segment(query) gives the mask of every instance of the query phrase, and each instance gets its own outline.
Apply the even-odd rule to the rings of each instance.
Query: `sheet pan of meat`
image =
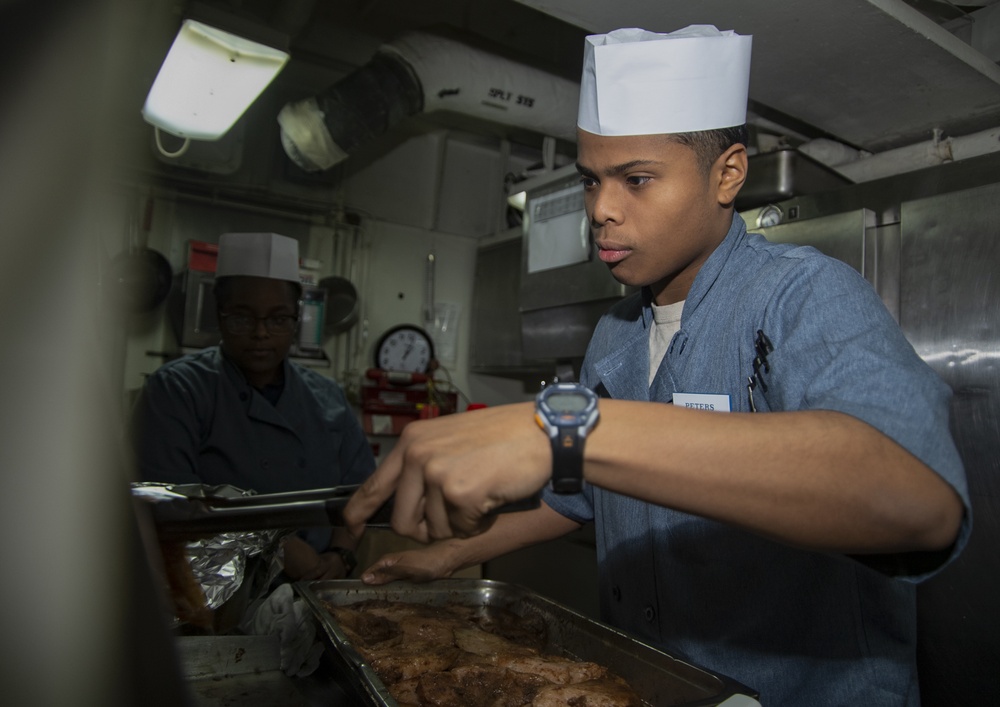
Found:
[[[450,579],[421,584],[398,583],[372,588],[354,579],[298,583],[296,589],[313,611],[324,632],[329,654],[356,692],[359,703],[381,707],[458,706],[505,707],[567,705],[574,707],[670,707],[716,705],[735,694],[756,695],[752,690],[721,675],[674,658],[605,625],[589,619],[520,586],[486,580]]]

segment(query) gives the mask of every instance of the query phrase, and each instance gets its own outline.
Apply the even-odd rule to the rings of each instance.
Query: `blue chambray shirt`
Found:
[[[581,382],[604,397],[671,403],[674,392],[729,395],[732,411],[749,412],[748,379],[753,375],[757,331],[763,331],[773,345],[762,380],[753,394],[757,412],[819,409],[845,412],[879,429],[939,473],[960,495],[967,509],[958,540],[950,551],[913,564],[914,556],[865,560],[797,549],[718,522],[661,507],[590,486],[574,497],[544,493],[547,505],[578,522],[596,523],[602,619],[665,651],[730,676],[760,691],[763,705],[917,705],[915,583],[937,571],[961,551],[971,530],[971,512],[963,467],[948,428],[950,389],[916,354],[872,288],[855,270],[810,248],[770,243],[758,234],[750,234],[737,214],[725,239],[700,270],[685,302],[680,327],[648,388],[649,328],[653,323],[648,291],[627,297],[600,320],[584,360]]]

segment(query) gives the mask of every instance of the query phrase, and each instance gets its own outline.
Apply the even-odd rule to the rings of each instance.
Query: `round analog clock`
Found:
[[[396,326],[386,331],[377,342],[375,349],[375,364],[377,368],[389,371],[400,371],[422,373],[426,372],[434,356],[433,343],[428,333],[417,326],[404,324]]]

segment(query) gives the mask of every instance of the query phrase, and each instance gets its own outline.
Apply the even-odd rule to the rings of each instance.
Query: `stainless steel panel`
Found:
[[[614,280],[607,267],[590,248],[585,262],[529,272],[529,244],[532,232],[531,211],[525,213],[524,231],[518,245],[519,260],[513,269],[509,260],[514,254],[514,246],[503,246],[503,252],[481,249],[478,260],[474,309],[478,328],[473,338],[473,370],[507,375],[520,371],[552,373],[557,362],[578,362],[582,359],[597,321],[612,305],[632,290]],[[572,164],[524,183],[528,204],[553,195],[574,194],[579,187],[579,176]],[[568,210],[561,230],[550,229],[544,234],[547,239],[562,238],[575,249],[580,244],[580,222],[585,219],[585,210],[571,211],[578,203],[560,195],[559,203]],[[510,330],[510,302],[515,302],[518,309],[516,333]]]
[[[345,707],[355,703],[337,682],[331,666],[332,658],[324,656],[318,669],[306,677],[289,677],[280,668],[280,636],[273,634],[265,636],[221,635],[178,636],[174,638],[182,675],[190,697],[190,707],[225,707],[233,705],[244,707]]]
[[[975,704],[989,695],[1000,695],[1000,612],[997,605],[1000,594],[1000,403],[1000,345],[998,339],[1000,316],[1000,236],[1000,185],[993,185],[901,204],[901,327],[918,352],[953,388],[952,431],[966,467],[973,509],[974,531],[962,556],[950,567],[918,588],[920,626],[919,665],[924,705]]]
[[[754,224],[748,224],[748,228],[759,232],[772,242],[813,246],[825,254],[847,263],[875,285],[875,250],[866,244],[868,229],[875,227],[875,214],[866,208],[854,211],[762,228],[756,228]]]
[[[592,251],[589,262],[532,273],[527,273],[527,261],[526,254],[522,255],[523,266],[521,272],[520,305],[521,311],[526,311],[613,298],[618,299],[628,293],[628,288],[615,280],[611,275],[607,266]]]
[[[900,228],[898,223],[892,223],[887,225],[868,230],[866,237],[866,258],[872,258],[874,263],[872,282],[883,303],[896,320],[899,321],[900,297],[899,275],[900,267]]]
[[[531,359],[548,358],[562,360],[582,360],[594,330],[599,320],[617,301],[618,297],[551,307],[523,312],[521,318],[524,357]]]
[[[324,607],[323,601],[340,606],[371,599],[410,602],[439,606],[454,603],[470,606],[500,607],[519,615],[536,617],[544,622],[547,632],[547,650],[568,657],[600,663],[626,680],[648,705],[655,707],[690,705],[716,705],[733,695],[757,695],[754,691],[726,677],[670,656],[605,625],[586,618],[548,599],[516,585],[486,580],[450,579],[423,584],[400,583],[374,588],[355,580],[304,582],[295,585],[296,590],[310,606],[326,634],[331,651],[340,657],[360,697],[368,704],[392,707],[397,704],[373,669],[363,660],[332,616]]]
[[[902,202],[926,198],[994,183],[1000,173],[1000,152],[934,166],[895,176],[849,186],[831,191],[795,197],[776,204],[783,210],[785,222],[800,221],[826,215],[866,208],[876,212],[879,226],[899,222],[899,207]],[[754,231],[761,208],[739,210]]]
[[[528,248],[532,225],[526,212],[524,242],[522,256],[520,284],[520,308],[522,312],[551,307],[557,307],[601,300],[621,298],[629,289],[615,281],[605,264],[597,258],[592,247],[586,262],[529,273]],[[573,167],[560,169],[560,176],[551,180],[543,180],[538,187],[526,186],[528,203],[540,197],[565,191],[579,186],[579,176]],[[572,244],[579,240],[579,224],[585,217],[585,210],[580,208],[577,216],[567,221],[568,226],[561,237]]]
[[[616,299],[545,308],[522,313],[519,307],[523,240],[518,238],[480,248],[477,258],[473,296],[473,323],[470,342],[470,371],[536,382],[555,375],[558,361],[580,362],[597,321]]]
[[[532,273],[589,262],[592,254],[592,247],[589,224],[584,207],[584,187],[577,179],[561,190],[545,195],[529,195],[524,217],[527,252],[527,272]]]
[[[245,636],[241,635],[213,636],[179,636],[175,638],[183,675],[187,678],[208,678],[280,670],[280,640],[277,634],[267,636]]]
[[[476,260],[472,307],[473,312],[470,342],[470,369],[479,371],[506,368],[519,368],[523,362],[521,339],[520,313],[518,305],[522,242],[519,238],[480,249]]]
[[[757,154],[750,157],[746,182],[737,196],[736,208],[740,210],[763,204],[782,201],[797,195],[830,191],[851,184],[850,180],[827,166],[793,149],[782,149],[771,152]]]

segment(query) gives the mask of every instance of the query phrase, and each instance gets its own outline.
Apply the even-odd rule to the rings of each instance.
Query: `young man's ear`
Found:
[[[738,143],[731,146],[718,157],[713,167],[713,176],[717,179],[718,201],[721,206],[728,207],[733,205],[737,195],[745,182],[747,176],[748,160],[746,149],[744,145]]]

